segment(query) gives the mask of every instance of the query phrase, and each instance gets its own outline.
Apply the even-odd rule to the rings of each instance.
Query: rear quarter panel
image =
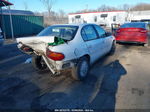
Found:
[[[49,47],[50,50],[56,52],[63,53],[65,55],[65,59],[61,61],[66,61],[80,58],[81,57],[86,54],[89,54],[87,47],[81,36],[79,32],[77,32],[76,37],[72,40],[68,42],[67,43],[52,47]]]

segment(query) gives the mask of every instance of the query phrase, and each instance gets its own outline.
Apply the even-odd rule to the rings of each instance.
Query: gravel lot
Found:
[[[34,69],[30,63],[23,63],[30,57],[27,55],[22,53],[17,49],[16,44],[11,44],[0,47],[0,106],[0,110],[5,109],[16,109],[27,110],[36,109],[40,110],[47,109],[92,109],[98,110],[103,109],[111,109],[112,112],[119,109],[143,109],[148,112],[150,111],[150,47],[146,47],[134,45],[121,45],[117,44],[117,48],[116,53],[112,56],[106,56],[98,60],[92,67],[86,80],[82,81],[84,82],[75,81],[71,78],[69,70],[65,72],[60,76],[56,77],[52,76],[49,70],[38,72]]]

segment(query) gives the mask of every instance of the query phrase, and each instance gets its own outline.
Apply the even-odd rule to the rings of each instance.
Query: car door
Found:
[[[94,25],[94,27],[96,30],[99,36],[102,40],[102,42],[103,42],[101,47],[103,48],[103,52],[104,54],[110,51],[112,44],[112,40],[113,40],[111,35],[108,35],[104,29],[97,25]]]
[[[103,44],[102,46],[103,42],[103,40],[101,37],[100,39],[93,25],[87,25],[83,27],[81,31],[81,33],[83,40],[84,40],[89,52],[91,58],[91,62],[92,62],[96,61],[99,57],[103,55],[104,51],[103,50]]]

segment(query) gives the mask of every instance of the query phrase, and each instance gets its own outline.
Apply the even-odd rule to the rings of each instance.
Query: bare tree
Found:
[[[51,11],[53,6],[56,1],[57,0],[40,0],[44,5],[46,8],[46,10],[47,8],[49,19],[51,15]]]
[[[146,3],[140,3],[131,8],[131,10],[136,11],[137,11],[150,10],[150,4]]]
[[[59,13],[59,17],[62,18],[63,18],[67,15],[66,14],[61,8],[58,13]]]
[[[23,4],[25,10],[28,10],[28,7],[27,2],[24,1]]]
[[[123,4],[120,9],[122,10],[126,10],[126,11],[130,10],[131,6],[132,5],[127,4]]]
[[[110,11],[119,10],[115,7],[113,7],[105,5],[101,5],[97,10],[98,11]]]

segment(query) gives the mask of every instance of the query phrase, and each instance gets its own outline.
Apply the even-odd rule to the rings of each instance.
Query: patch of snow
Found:
[[[25,64],[31,63],[32,62],[32,58],[28,58],[25,62]]]

